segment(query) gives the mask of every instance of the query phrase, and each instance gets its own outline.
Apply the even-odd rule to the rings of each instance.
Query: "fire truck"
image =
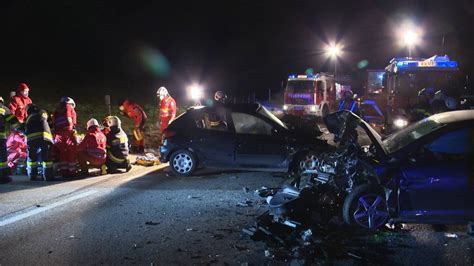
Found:
[[[337,97],[336,86],[334,75],[323,73],[319,73],[315,75],[290,75],[288,79],[284,92],[284,101],[283,110],[285,114],[300,116],[324,116],[335,109]]]
[[[389,132],[402,128],[415,121],[410,117],[410,111],[414,109],[418,99],[418,93],[423,89],[428,89],[434,92],[441,90],[448,95],[457,96],[462,94],[459,79],[459,71],[457,61],[451,61],[448,56],[438,56],[436,55],[429,58],[393,58],[383,72],[379,70],[368,71],[368,79],[364,99],[362,102],[363,118],[373,124],[383,124],[383,128]]]

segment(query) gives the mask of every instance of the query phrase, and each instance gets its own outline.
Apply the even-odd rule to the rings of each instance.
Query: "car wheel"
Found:
[[[345,199],[343,207],[343,216],[344,222],[350,225],[353,225],[372,230],[380,227],[386,223],[389,217],[386,199],[385,198],[383,189],[379,186],[369,184],[365,184],[355,188]]]
[[[170,166],[173,173],[179,176],[188,176],[190,175],[196,170],[197,166],[197,160],[195,155],[191,152],[187,150],[182,149],[182,150],[175,151],[171,156],[170,161]]]

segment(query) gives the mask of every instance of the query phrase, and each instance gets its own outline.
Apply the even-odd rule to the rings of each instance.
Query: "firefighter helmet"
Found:
[[[99,125],[98,121],[96,119],[92,118],[91,119],[87,121],[86,127],[88,130],[92,127],[94,126],[98,127]]]
[[[36,113],[40,112],[38,111],[40,110],[38,106],[34,104],[28,104],[26,107],[26,111],[28,115]]]
[[[27,97],[29,93],[29,88],[26,83],[19,83],[18,87],[17,88],[18,95],[19,94],[23,96]]]
[[[215,92],[214,97],[215,101],[220,102],[225,102],[225,101],[227,98],[227,96],[223,91],[219,90]]]
[[[109,127],[114,126],[121,127],[121,120],[116,116],[108,116],[104,119],[103,124],[104,126]]]
[[[169,94],[168,90],[164,87],[163,86],[161,87],[157,90],[157,96],[161,99],[162,99],[167,96],[169,95]]]
[[[3,97],[0,96],[0,103],[4,103],[4,101]]]
[[[74,100],[72,98],[68,97],[64,96],[66,97],[62,97],[60,100],[61,103],[70,104],[74,109],[76,105],[75,104]]]

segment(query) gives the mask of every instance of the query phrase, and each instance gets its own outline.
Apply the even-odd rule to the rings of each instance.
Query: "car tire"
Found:
[[[469,223],[468,221],[467,228],[467,234],[471,236],[474,236],[474,221],[470,221]]]
[[[169,164],[172,171],[175,175],[180,176],[190,176],[197,168],[197,161],[196,157],[191,151],[183,149],[182,149],[172,153]]]
[[[384,225],[388,221],[389,216],[385,194],[382,188],[379,186],[371,184],[365,184],[355,188],[346,198],[343,205],[343,218],[345,223],[351,225],[371,230],[374,230]]]

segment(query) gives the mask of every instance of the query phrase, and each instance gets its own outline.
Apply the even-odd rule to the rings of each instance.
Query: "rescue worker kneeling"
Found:
[[[106,144],[107,140],[105,135],[104,135],[99,127],[99,123],[96,119],[92,118],[87,123],[87,132],[84,138],[81,143],[77,147],[77,151],[76,155],[79,163],[81,172],[80,173],[81,176],[89,176],[88,168],[97,168],[101,169],[101,174],[106,174]]]
[[[108,173],[117,173],[119,168],[124,169],[128,172],[131,168],[130,162],[128,158],[129,153],[128,144],[128,138],[126,134],[121,127],[121,123],[120,119],[116,116],[107,116],[104,122],[104,126],[108,129],[103,130],[107,132],[106,136],[107,140],[107,155],[106,164]]]
[[[38,173],[38,169],[42,169],[42,176],[46,181],[50,181],[54,180],[53,171],[53,164],[50,158],[50,150],[53,144],[53,139],[49,125],[47,120],[48,116],[47,112],[41,109],[37,105],[31,104],[26,107],[27,116],[25,124],[25,133],[28,150],[27,167],[27,174],[31,181],[36,180]]]

